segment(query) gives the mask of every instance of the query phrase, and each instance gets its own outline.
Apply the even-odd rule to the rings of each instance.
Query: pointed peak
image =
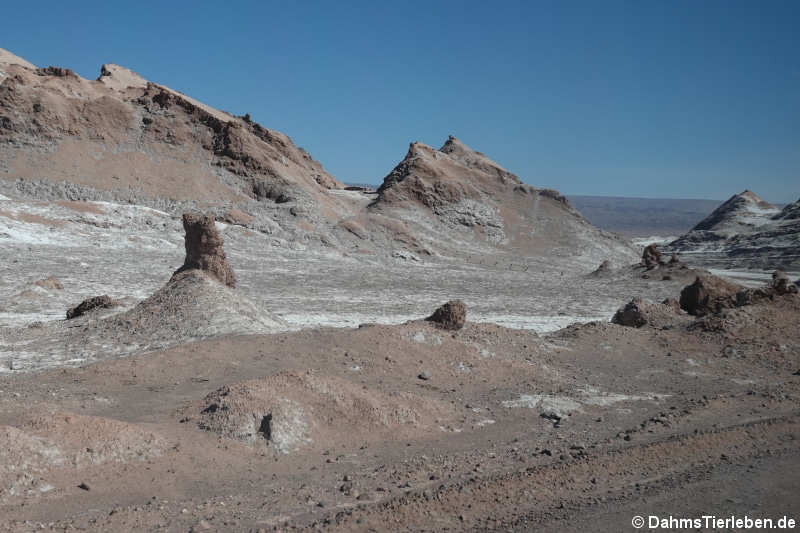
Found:
[[[0,48],[0,65],[10,65],[14,64],[22,66],[31,69],[37,69],[36,65],[35,65],[20,57],[4,49]]]
[[[763,209],[778,209],[774,205],[769,203],[764,200],[751,190],[747,189],[736,195],[735,195],[730,199],[742,199],[746,202],[754,204],[759,207]]]
[[[439,151],[450,154],[451,153],[455,153],[474,152],[469,147],[452,135],[450,135],[445,143]]]
[[[148,81],[135,72],[125,67],[111,63],[102,65],[100,75],[97,80],[110,88],[118,90],[123,90],[129,87],[146,88]]]
[[[417,156],[424,153],[430,153],[434,151],[432,147],[422,142],[418,141],[413,141],[415,142],[410,143],[408,152],[406,157],[412,157]]]

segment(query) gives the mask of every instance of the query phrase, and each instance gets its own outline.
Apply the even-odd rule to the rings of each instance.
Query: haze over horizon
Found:
[[[90,79],[97,78],[102,63],[118,63],[213,106],[240,115],[247,113],[267,127],[285,132],[343,182],[378,183],[404,156],[409,142],[419,140],[438,148],[451,133],[535,186],[555,188],[568,195],[723,200],[747,188],[773,203],[793,202],[800,197],[800,71],[797,60],[800,5],[794,2],[710,2],[632,3],[628,2],[552,4],[541,2],[465,3],[415,2],[391,5],[362,2],[285,4],[246,1],[224,9],[214,2],[175,2],[148,9],[146,4],[124,5],[85,1],[77,5],[47,1],[4,6],[7,23],[0,46],[40,66],[64,66]]]

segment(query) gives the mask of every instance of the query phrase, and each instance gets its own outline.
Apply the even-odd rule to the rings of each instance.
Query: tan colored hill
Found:
[[[301,197],[314,201],[324,190],[341,186],[319,163],[282,133],[262,127],[245,116],[237,117],[210,107],[165,86],[146,80],[130,70],[114,64],[104,65],[98,80],[87,80],[68,69],[55,67],[39,68],[0,49],[0,179],[10,180],[39,178],[53,182],[65,181],[101,190],[130,190],[144,196],[212,202],[258,199],[280,201]]]

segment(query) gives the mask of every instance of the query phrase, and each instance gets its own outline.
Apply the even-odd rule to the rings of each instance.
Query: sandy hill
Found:
[[[413,226],[426,228],[416,233],[428,233],[432,227],[449,229],[448,239],[463,250],[465,243],[478,241],[523,256],[549,255],[572,257],[590,257],[594,260],[610,259],[624,263],[634,257],[633,252],[624,241],[593,226],[575,210],[566,198],[555,190],[537,188],[524,184],[518,177],[484,155],[451,136],[439,150],[418,142],[412,143],[405,157],[385,178],[370,209],[373,213],[393,216]]]
[[[747,190],[731,197],[690,231],[670,244],[667,250],[691,255],[697,260],[710,264],[751,268],[798,270],[800,266],[800,200],[781,209],[763,200],[751,191]]]

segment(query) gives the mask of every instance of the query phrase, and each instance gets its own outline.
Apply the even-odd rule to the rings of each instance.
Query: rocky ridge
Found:
[[[730,198],[690,231],[665,247],[666,251],[679,252],[687,256],[691,255],[693,261],[708,265],[729,268],[746,268],[768,270],[779,268],[786,270],[797,270],[800,266],[800,200],[786,206],[782,209],[766,202],[751,191],[747,190]]]

